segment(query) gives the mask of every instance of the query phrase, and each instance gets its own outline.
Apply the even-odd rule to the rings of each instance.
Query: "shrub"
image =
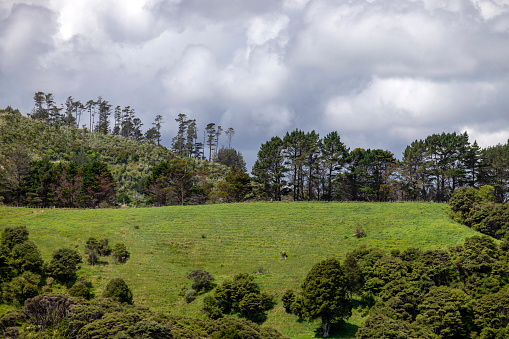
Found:
[[[196,296],[197,292],[193,289],[189,290],[187,290],[184,297],[187,303],[190,303],[196,299]]]
[[[76,282],[69,290],[69,294],[74,297],[81,297],[88,300],[91,298],[90,288],[81,282]]]
[[[203,300],[203,310],[204,312],[209,318],[214,319],[218,319],[223,317],[224,315],[222,309],[219,305],[218,301],[214,297],[210,296],[206,296]]]
[[[148,339],[169,339],[173,338],[171,331],[171,328],[167,325],[161,324],[152,320],[142,320],[129,327],[127,331],[131,338]]]
[[[1,240],[1,244],[11,250],[13,249],[15,245],[20,244],[28,240],[29,234],[25,226],[21,226],[17,227],[6,227],[2,233]]]
[[[360,238],[366,237],[366,233],[362,226],[360,226],[355,230],[354,235],[355,237]]]
[[[225,328],[218,332],[213,336],[213,339],[242,339],[242,337],[238,330],[235,328]]]
[[[211,318],[216,319],[220,317],[224,314],[237,313],[250,320],[257,322],[263,322],[266,318],[266,312],[274,306],[273,298],[269,295],[260,293],[260,287],[254,281],[254,276],[242,273],[237,275],[231,280],[227,280],[221,285],[217,287],[213,297],[207,296],[204,300],[204,312]]]
[[[293,290],[287,290],[283,295],[281,299],[286,312],[288,313],[292,313],[292,305],[295,300],[296,296]]]
[[[48,271],[59,281],[65,283],[72,281],[76,278],[76,272],[79,268],[79,263],[82,263],[82,258],[76,250],[65,248],[54,251],[52,259],[48,267]]]
[[[119,302],[131,304],[133,303],[133,296],[131,291],[128,286],[123,279],[119,278],[113,278],[108,284],[103,294],[103,296]]]
[[[125,244],[121,242],[114,244],[113,251],[113,257],[120,263],[125,263],[130,256],[130,254],[127,250],[127,248]]]
[[[193,270],[192,272],[188,274],[187,278],[192,280],[193,281],[192,286],[192,288],[198,292],[205,290],[205,291],[211,288],[214,280],[214,278],[209,272],[201,270]]]

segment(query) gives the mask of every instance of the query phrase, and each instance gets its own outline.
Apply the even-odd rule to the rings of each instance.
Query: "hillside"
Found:
[[[462,243],[465,238],[479,233],[452,221],[447,215],[448,206],[444,204],[419,203],[258,203],[106,210],[41,210],[0,207],[0,226],[26,225],[32,239],[42,251],[45,260],[49,260],[53,251],[64,246],[79,249],[84,255],[84,244],[88,237],[108,238],[112,244],[118,241],[124,241],[132,255],[126,264],[120,265],[109,261],[103,265],[91,266],[83,264],[79,274],[88,276],[93,282],[96,295],[100,295],[108,281],[114,277],[122,277],[133,290],[136,303],[160,310],[169,310],[172,314],[203,317],[200,311],[202,296],[188,305],[179,294],[182,287],[191,286],[185,275],[194,269],[203,269],[213,274],[219,283],[239,272],[254,273],[263,290],[273,293],[279,299],[286,289],[299,287],[310,268],[322,259],[334,256],[343,259],[345,254],[360,245],[377,246],[387,251],[412,247],[427,249],[445,248]],[[317,325],[297,321],[295,316],[286,314],[280,302],[269,314],[266,324],[293,338],[310,338]],[[351,337],[362,321],[361,315],[355,311],[347,326],[351,333],[345,337]],[[356,239],[352,233],[362,225],[368,234],[366,238]],[[280,251],[286,251],[289,257],[285,260],[280,259]]]
[[[85,129],[70,128],[32,119],[16,114],[0,113],[0,157],[14,147],[21,147],[27,150],[31,160],[39,160],[43,157],[48,157],[52,162],[63,161],[72,161],[78,165],[91,162],[96,160],[107,163],[116,183],[117,197],[124,193],[134,206],[146,201],[143,191],[144,180],[150,175],[153,167],[162,161],[174,157],[173,153],[165,147],[116,135],[103,135],[97,132],[91,133]],[[208,178],[213,181],[226,175],[227,167],[199,160],[193,160],[197,169],[205,169],[208,174]]]

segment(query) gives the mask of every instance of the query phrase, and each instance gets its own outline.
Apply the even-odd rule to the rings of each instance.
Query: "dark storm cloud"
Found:
[[[182,112],[197,120],[201,130],[209,122],[236,129],[233,145],[244,154],[251,166],[261,143],[273,136],[298,128],[308,131],[315,128],[322,136],[337,129],[349,147],[389,148],[399,156],[404,147],[416,139],[444,131],[468,132],[484,146],[506,141],[509,135],[509,116],[505,112],[508,103],[509,77],[509,2],[505,0],[395,0],[391,1],[289,0],[280,1],[214,0],[141,0],[137,1],[105,0],[72,1],[60,0],[40,0],[34,5],[12,0],[0,3],[0,105],[13,105],[28,113],[32,106],[31,99],[35,91],[53,92],[60,103],[69,95],[84,101],[102,96],[112,104],[134,107],[148,128],[157,114],[164,115],[164,139],[167,146],[176,130],[174,118]]]

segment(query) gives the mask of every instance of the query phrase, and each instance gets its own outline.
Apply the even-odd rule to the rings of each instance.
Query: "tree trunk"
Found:
[[[330,321],[327,319],[323,319],[322,317],[322,323],[323,337],[325,338],[329,337],[330,331]]]

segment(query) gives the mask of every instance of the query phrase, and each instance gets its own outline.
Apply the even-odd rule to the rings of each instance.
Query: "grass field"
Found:
[[[210,271],[219,283],[239,272],[255,273],[262,290],[273,294],[279,299],[287,288],[297,289],[312,266],[321,260],[330,257],[344,258],[345,254],[360,245],[375,246],[388,250],[415,247],[426,249],[446,248],[463,242],[465,238],[478,233],[453,221],[445,214],[450,208],[444,204],[422,203],[255,203],[131,209],[60,210],[52,209],[46,210],[0,207],[0,230],[5,226],[25,225],[30,233],[30,237],[40,249],[45,260],[49,261],[54,250],[63,247],[77,248],[84,255],[84,244],[88,237],[108,238],[111,245],[118,241],[125,242],[132,256],[125,264],[115,264],[109,257],[100,265],[92,266],[83,264],[79,274],[87,276],[94,284],[96,295],[100,295],[110,278],[122,277],[133,290],[136,303],[180,315],[203,317],[200,312],[202,296],[188,305],[178,293],[185,286],[191,286],[185,275],[195,268]],[[286,314],[280,302],[269,314],[266,324],[293,338],[312,338],[318,323],[297,322],[296,317]],[[354,338],[355,332],[364,319],[355,311],[353,316],[335,338]],[[367,238],[357,239],[352,235],[359,225],[367,231]],[[280,259],[280,251],[286,251],[289,257],[285,260]]]

